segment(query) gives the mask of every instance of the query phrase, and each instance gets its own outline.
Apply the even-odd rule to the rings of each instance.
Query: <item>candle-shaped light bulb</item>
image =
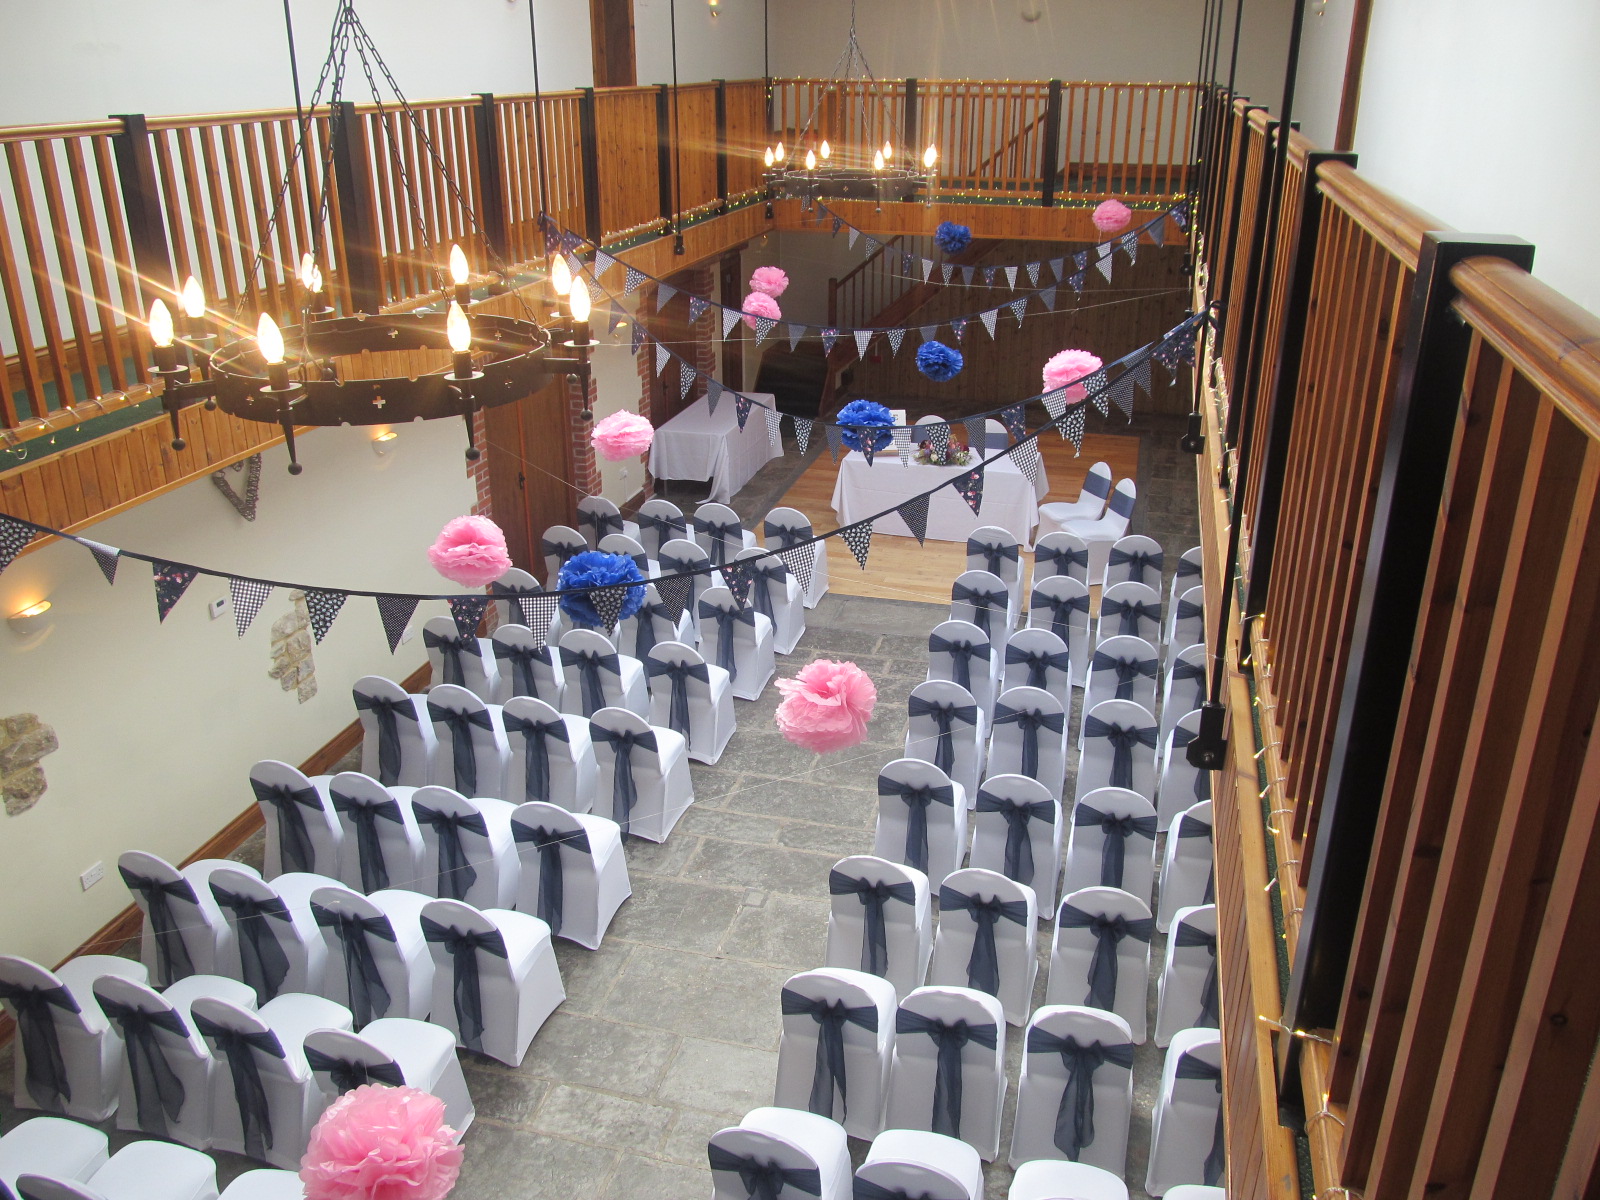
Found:
[[[324,278],[320,266],[313,263],[310,269],[308,285],[309,292],[315,297],[320,297],[324,287]]]
[[[765,165],[769,170],[775,165],[775,154],[773,148],[769,146],[765,149],[764,158]]]
[[[470,270],[466,256],[458,244],[452,244],[448,258],[448,265],[454,287],[454,301],[466,307],[470,300],[469,284]]]
[[[891,142],[887,138],[882,148],[883,157],[887,163],[893,160],[893,151]]]
[[[549,278],[551,288],[558,296],[566,296],[570,291],[573,283],[571,271],[564,257],[558,254],[553,260]]]
[[[808,170],[815,170],[818,163],[816,152],[808,149],[805,161],[805,165]]]
[[[311,252],[307,251],[302,257],[298,274],[298,278],[302,285],[309,290],[312,273],[315,268],[315,261]]]
[[[820,158],[825,161],[831,157],[831,147],[828,141],[824,139],[821,144],[819,151]]]
[[[880,150],[875,153],[873,161],[873,169],[876,171],[883,171],[885,164],[884,153]]]
[[[472,334],[469,319],[460,304],[452,300],[447,311],[446,331],[449,344],[454,353],[454,377],[465,378],[470,376],[472,372],[470,353]]]
[[[775,158],[776,162],[781,163],[785,160],[786,152],[784,144],[780,141],[776,146],[775,151]]]
[[[923,163],[926,170],[931,171],[937,161],[938,155],[937,149],[935,145],[930,143],[923,156]]]
[[[152,301],[148,323],[148,329],[154,351],[156,369],[160,372],[170,372],[176,370],[176,350],[174,346],[174,325],[171,313],[164,301],[158,298]]]
[[[186,280],[181,293],[181,304],[186,317],[193,322],[204,316],[206,308],[204,293],[199,281],[191,274]]]
[[[289,388],[288,369],[285,360],[285,344],[280,328],[270,314],[264,312],[259,319],[256,337],[258,349],[268,367],[269,387],[280,390]]]
[[[586,284],[580,283],[572,288],[569,297],[569,309],[573,321],[578,324],[585,324],[589,321],[592,309],[592,301],[589,289]]]

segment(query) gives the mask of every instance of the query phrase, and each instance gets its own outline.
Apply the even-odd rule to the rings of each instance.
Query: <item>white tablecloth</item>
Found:
[[[724,393],[713,416],[704,396],[656,430],[649,457],[649,469],[656,478],[708,480],[711,485],[709,500],[726,504],[769,460],[782,455],[781,441],[770,435],[765,411],[753,406],[743,430],[738,428],[735,399]],[[769,394],[749,393],[755,400],[771,406],[775,398]]]
[[[963,541],[980,526],[997,526],[1015,534],[1024,542],[1030,541],[1039,514],[1032,484],[1009,457],[986,466],[980,512],[976,516],[954,487],[945,487],[931,496],[926,537],[938,540]],[[870,466],[859,451],[850,451],[842,461],[831,503],[843,526],[898,505],[906,499],[970,470],[972,466],[937,467],[914,463],[902,466],[892,447],[877,455]],[[897,513],[878,519],[873,526],[876,533],[910,537],[910,531]]]

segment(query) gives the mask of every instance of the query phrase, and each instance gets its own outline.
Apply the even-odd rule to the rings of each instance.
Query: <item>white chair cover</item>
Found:
[[[712,1200],[749,1200],[751,1192],[741,1179],[744,1171],[778,1169],[782,1181],[775,1195],[783,1200],[852,1200],[851,1161],[844,1127],[827,1118],[796,1109],[769,1107],[749,1111],[739,1125],[716,1131],[708,1141],[707,1150],[713,1185]]]
[[[210,1157],[190,1148],[151,1139],[132,1142],[113,1155],[84,1181],[78,1182],[23,1172],[16,1178],[15,1189],[21,1200],[218,1200],[216,1166]]]
[[[1186,907],[1212,903],[1214,899],[1214,863],[1211,801],[1195,804],[1174,818],[1168,828],[1164,851],[1157,924],[1158,930],[1167,931],[1179,910]]]
[[[405,1018],[384,1018],[371,1022],[359,1034],[333,1029],[315,1029],[306,1034],[303,1045],[312,1078],[329,1105],[345,1092],[369,1083],[411,1087],[437,1097],[445,1105],[444,1120],[458,1135],[466,1133],[476,1115],[451,1032],[439,1025]]]
[[[1076,1200],[1129,1200],[1129,1188],[1117,1174],[1087,1164],[1045,1160],[1023,1162],[1017,1169],[1007,1194],[1007,1200],[1057,1200],[1061,1197],[1072,1197]],[[1169,1193],[1170,1200],[1179,1199]],[[1223,1200],[1220,1194],[1214,1200]]]
[[[651,649],[662,641],[678,641],[693,645],[699,640],[692,615],[685,609],[674,622],[654,583],[646,586],[645,598],[637,613],[620,621],[611,639],[619,652],[633,657],[642,662],[646,660]]]
[[[320,993],[325,969],[326,950],[308,904],[313,889],[337,883],[334,877],[300,872],[284,873],[268,884],[247,867],[218,867],[209,875],[208,886],[233,934],[219,952],[216,974],[244,982],[253,990],[256,1004],[266,1002],[285,992]]]
[[[1148,906],[1140,898],[1111,887],[1089,887],[1069,892],[1059,905],[1045,1003],[1080,1005],[1117,1014],[1127,1024],[1133,1042],[1145,1041],[1149,969],[1154,923]]]
[[[352,691],[363,733],[361,771],[387,786],[421,786],[430,782],[437,741],[432,723],[426,711],[426,695],[410,695],[395,682],[379,676],[367,676],[355,681]]]
[[[221,1200],[304,1200],[304,1184],[300,1181],[298,1172],[271,1168],[262,1168],[241,1173],[223,1190]]]
[[[1021,607],[1022,577],[1022,540],[1014,533],[997,526],[981,526],[968,535],[966,545],[966,567],[968,571],[985,571],[1001,579],[1009,594],[1008,629],[1014,627]]]
[[[985,570],[966,570],[953,581],[949,619],[970,622],[985,632],[994,646],[1003,647],[1009,636],[1014,610],[1011,593],[1003,580]]]
[[[984,443],[983,448],[987,454],[993,454],[1005,449],[1011,442],[1010,432],[1004,423],[994,418],[987,418],[984,423]]]
[[[929,974],[930,984],[972,989],[998,998],[1009,1024],[1022,1025],[1032,1007],[1031,998],[1038,964],[1035,949],[1035,933],[1039,912],[1033,889],[988,869],[968,868],[951,874],[938,889],[940,913],[933,957]]]
[[[642,716],[649,712],[648,695],[642,664],[630,655],[619,654],[605,634],[592,629],[576,628],[565,632],[560,639],[559,650],[565,680],[561,711],[591,718],[599,707],[621,707]]]
[[[1115,699],[1134,702],[1149,712],[1154,712],[1159,671],[1159,655],[1154,644],[1140,637],[1119,635],[1103,639],[1090,655],[1084,704],[1085,712],[1104,701]],[[1124,584],[1120,587],[1134,587],[1139,585]]]
[[[564,674],[556,660],[555,646],[541,643],[529,627],[522,624],[505,624],[496,629],[490,640],[490,649],[498,664],[498,683],[492,702],[503,705],[515,697],[532,697],[556,708],[560,708],[565,686]]]
[[[1159,980],[1157,1020],[1154,1040],[1158,1046],[1167,1046],[1177,1031],[1186,1028],[1219,1028],[1217,964],[1217,917],[1215,904],[1181,908],[1175,915],[1165,963]]]
[[[514,567],[508,569],[490,585],[490,592],[497,598],[489,605],[495,616],[494,629],[506,625],[523,623],[524,617],[521,607],[514,598],[517,594],[538,592],[543,590],[534,576],[526,571]]]
[[[1086,707],[1081,739],[1081,753],[1076,785],[1078,798],[1097,788],[1109,786],[1127,787],[1150,799],[1155,793],[1155,751],[1158,744],[1158,727],[1146,708],[1132,701],[1111,699]]]
[[[1126,1022],[1117,1015],[1089,1007],[1050,1003],[1035,1012],[1027,1027],[1009,1161],[1014,1167],[1040,1160],[1058,1160],[1100,1169],[1119,1181],[1124,1172],[1132,1108],[1134,1040]],[[1081,1196],[1084,1192],[1039,1192],[1043,1196]]]
[[[435,965],[431,1021],[452,1031],[458,1045],[518,1067],[539,1027],[566,997],[553,949],[549,926],[534,916],[505,909],[478,910],[453,899],[430,900],[422,909],[421,924]]]
[[[1194,546],[1184,551],[1179,558],[1171,586],[1173,595],[1180,595],[1189,588],[1203,582],[1204,560],[1204,552],[1202,546]]]
[[[856,1171],[857,1196],[863,1194],[863,1184],[882,1190],[878,1192],[866,1191],[869,1196],[916,1196],[934,1200],[984,1200],[984,1180],[982,1159],[971,1146],[961,1140],[921,1130],[887,1130],[874,1138],[863,1163]]]
[[[971,693],[956,683],[940,680],[928,680],[913,688],[908,699],[909,722],[905,745],[905,756],[933,763],[959,784],[968,797],[974,797],[984,761],[983,719]]]
[[[81,1123],[54,1117],[42,1116],[25,1120],[0,1137],[0,1188],[10,1188],[19,1174],[36,1174],[67,1181],[86,1181],[108,1159],[108,1137],[102,1131]]]
[[[1142,795],[1127,789],[1105,787],[1080,794],[1073,810],[1068,833],[1064,891],[1093,886],[1118,887],[1149,903],[1154,875],[1155,838],[1160,826],[1153,807]]]
[[[800,583],[781,558],[767,550],[758,547],[744,550],[736,555],[735,561],[747,562],[753,577],[749,604],[772,621],[774,632],[774,651],[778,654],[791,654],[806,628],[803,590]]]
[[[968,802],[964,789],[936,766],[926,760],[908,757],[890,761],[879,773],[877,786],[879,801],[873,853],[880,858],[915,868],[935,886],[960,867],[965,854]]]
[[[1005,648],[1000,687],[1002,691],[1015,687],[1026,686],[1042,689],[1064,705],[1071,705],[1072,672],[1068,645],[1047,627],[1028,627],[1014,631]]]
[[[993,996],[965,987],[927,986],[903,996],[896,1020],[896,1039],[886,1124],[893,1129],[921,1129],[960,1138],[974,1148],[986,1162],[998,1157],[1001,1116],[1007,1083],[1004,1069],[1006,1022],[1001,1002]]]
[[[703,650],[708,660],[729,672],[733,696],[740,699],[757,700],[775,671],[775,656],[773,622],[751,606],[740,608],[726,587],[711,587],[702,592],[698,605]]]
[[[426,706],[438,741],[430,783],[450,788],[469,796],[503,797],[506,790],[506,775],[510,754],[499,705],[487,705],[478,695],[464,688],[441,684],[429,690]]]
[[[1137,490],[1134,480],[1126,478],[1118,482],[1111,494],[1105,515],[1097,520],[1068,519],[1061,527],[1083,539],[1091,551],[1088,581],[1089,585],[1103,584],[1111,546],[1126,534],[1136,500]]]
[[[1145,1187],[1151,1195],[1163,1195],[1179,1184],[1222,1185],[1225,1168],[1225,1144],[1223,1134],[1220,1031],[1213,1029],[1187,1029],[1176,1032],[1167,1050],[1160,1090],[1152,1115],[1152,1133]]]
[[[570,527],[556,525],[546,528],[541,538],[541,549],[546,571],[545,579],[547,590],[556,590],[561,566],[574,555],[590,548],[591,544],[582,533]]]
[[[0,1001],[19,1027],[13,1050],[13,1103],[18,1109],[43,1110],[90,1121],[104,1121],[117,1105],[122,1044],[117,1032],[109,1023],[91,989],[96,976],[113,974],[143,984],[149,974],[139,962],[106,955],[80,956],[52,972],[26,958],[0,955]],[[60,1071],[56,1069],[55,1049],[59,1051]]]
[[[789,548],[800,542],[809,542],[815,535],[810,519],[794,508],[780,507],[769,511],[764,522],[764,536],[767,547],[781,550]],[[804,589],[804,605],[809,608],[814,607],[828,590],[827,544],[825,540],[812,543],[808,548],[808,557],[805,563],[810,573],[809,583]]]
[[[270,879],[286,871],[314,872],[335,875],[342,832],[326,796],[330,776],[309,777],[292,765],[274,760],[261,760],[250,769],[250,784],[263,816],[266,829],[263,876]]]
[[[584,496],[577,504],[578,529],[583,535],[588,546],[598,548],[600,541],[609,534],[621,534],[637,540],[641,531],[636,523],[624,519],[615,503],[602,496]]]
[[[426,1019],[432,1004],[433,962],[422,934],[419,915],[429,898],[417,891],[393,889],[377,891],[365,896],[344,886],[316,888],[309,903],[327,950],[323,995],[350,1008],[356,1029],[384,1016]]]
[[[1224,1187],[1185,1184],[1168,1189],[1163,1200],[1226,1200]]]
[[[892,1057],[897,996],[893,985],[881,977],[855,970],[827,967],[790,976],[781,991],[782,1024],[774,1105],[807,1111],[838,1121],[852,1137],[872,1138],[882,1131]]]
[[[621,843],[621,832],[616,823],[602,816],[574,813],[552,803],[528,802],[517,807],[511,818],[512,833],[521,861],[516,908],[545,922],[553,934],[596,950],[619,907],[631,896],[631,884]]]
[[[686,737],[688,757],[709,764],[717,763],[736,727],[731,681],[726,671],[710,663],[687,643],[665,639],[653,647],[644,663],[651,699],[649,718],[653,726],[671,729]]]
[[[1035,543],[1033,567],[1029,585],[1029,594],[1045,579],[1064,576],[1086,584],[1089,558],[1087,546],[1077,535],[1060,530],[1041,535]]]
[[[1147,536],[1129,534],[1117,540],[1109,552],[1104,586],[1110,587],[1128,580],[1157,589],[1157,607],[1160,603],[1160,592],[1165,562],[1163,550],[1159,542]]]
[[[1153,646],[1159,646],[1162,629],[1161,597],[1158,589],[1145,584],[1129,580],[1105,586],[1102,593],[1097,630],[1097,643],[1102,644],[1108,639],[1121,635],[1141,638]]]
[[[647,578],[659,573],[659,567],[652,562],[642,543],[637,537],[619,533],[610,533],[600,538],[597,548],[601,552],[620,555],[631,558],[635,563],[641,575]]]
[[[160,857],[141,851],[126,851],[118,858],[118,871],[144,917],[141,939],[141,958],[155,986],[164,986],[192,974],[219,974],[218,964],[225,959],[233,935],[207,885],[211,871],[220,868],[237,869],[250,874],[258,874],[252,867],[227,860],[201,859],[179,870]]]
[[[985,734],[996,694],[1004,643],[997,648],[978,626],[966,620],[947,620],[936,625],[929,635],[929,661],[927,679],[951,681],[968,691],[978,706],[980,725]]]
[[[602,708],[593,715],[590,730],[598,767],[596,807],[600,815],[609,817],[617,823],[625,841],[630,835],[662,843],[694,798],[684,738],[674,730],[651,726],[639,715],[620,708]]]
[[[423,625],[423,639],[431,667],[431,687],[447,684],[463,687],[485,702],[493,702],[499,686],[498,666],[490,640],[473,634],[461,636],[453,617],[439,616],[428,619]]]
[[[550,703],[531,697],[513,697],[503,706],[501,715],[510,753],[507,770],[507,798],[515,802],[547,801],[577,812],[587,811],[593,801],[598,769],[591,741],[589,720],[579,715],[559,713]]]
[[[700,504],[691,521],[694,541],[708,554],[713,564],[718,567],[734,560],[740,551],[757,545],[755,535],[743,527],[740,517],[729,505],[715,502]]]
[[[1052,798],[1061,800],[1067,756],[1067,712],[1061,699],[1040,688],[1023,686],[1007,689],[995,702],[986,771],[989,778],[1003,774],[1018,774],[1039,781]]]
[[[1048,921],[1055,905],[1057,879],[1060,873],[1063,819],[1061,802],[1039,781],[1015,774],[991,774],[980,787],[972,819],[974,831],[970,865],[992,871],[1029,887],[1034,892],[1040,914]]]
[[[825,965],[861,971],[886,978],[902,997],[923,984],[933,948],[928,877],[924,873],[879,857],[864,855],[842,858],[829,872],[830,909]]]
[[[518,886],[519,858],[513,841],[510,820],[516,806],[505,800],[489,797],[467,798],[446,786],[419,787],[410,799],[424,849],[423,876],[415,889],[429,895],[461,900],[480,908],[509,908],[514,903]]]
[[[1158,798],[1158,815],[1164,824],[1192,805],[1211,799],[1211,772],[1194,766],[1188,762],[1187,748],[1198,734],[1200,719],[1199,710],[1191,710],[1176,719],[1174,726],[1163,742],[1161,765],[1161,780]]]
[[[329,798],[343,830],[337,879],[351,887],[368,893],[392,887],[417,889],[424,878],[423,845],[409,801],[416,788],[387,789],[372,777],[356,772],[341,772],[329,781]]]
[[[1166,643],[1174,648],[1204,643],[1206,637],[1205,622],[1204,585],[1196,584],[1169,600],[1168,620],[1164,635]]]
[[[679,507],[666,500],[654,498],[641,504],[635,516],[640,529],[639,540],[649,558],[654,561],[659,559],[662,546],[667,542],[676,539],[686,539],[689,535],[687,520]]]
[[[1100,460],[1089,468],[1076,500],[1040,505],[1039,534],[1043,536],[1051,532],[1065,530],[1072,522],[1097,520],[1104,515],[1111,490],[1112,472],[1108,464]]]
[[[1208,696],[1208,682],[1209,656],[1205,646],[1199,642],[1191,644],[1176,643],[1170,648],[1167,671],[1164,679],[1161,733],[1164,739],[1183,714],[1201,708]]]
[[[1066,575],[1048,576],[1037,582],[1030,596],[1028,624],[1032,627],[1049,629],[1066,642],[1071,660],[1073,685],[1083,687],[1090,655],[1090,596],[1086,583]]]
[[[658,560],[662,576],[693,572],[689,577],[690,587],[685,609],[689,614],[694,627],[694,642],[703,642],[704,634],[699,625],[699,599],[705,590],[716,585],[720,577],[712,570],[710,556],[694,540],[674,539],[662,546]]]

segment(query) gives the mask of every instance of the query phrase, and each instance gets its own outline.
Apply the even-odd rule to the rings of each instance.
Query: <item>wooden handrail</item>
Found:
[[[1387,249],[1414,271],[1419,258],[1423,235],[1426,231],[1449,229],[1448,225],[1372,183],[1347,164],[1333,161],[1319,166],[1317,176],[1322,192],[1355,220]]]

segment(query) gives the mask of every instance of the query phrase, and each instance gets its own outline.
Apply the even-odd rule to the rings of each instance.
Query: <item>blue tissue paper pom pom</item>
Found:
[[[572,556],[559,570],[557,585],[560,590],[609,586],[634,582],[640,585],[628,588],[618,617],[619,621],[635,615],[643,605],[646,591],[644,577],[633,559],[625,555],[596,551],[585,551]],[[562,596],[559,601],[562,611],[579,624],[597,627],[604,625],[604,620],[591,602],[589,595],[581,592]]]
[[[950,255],[957,254],[967,248],[971,241],[971,232],[968,226],[950,221],[940,222],[936,230],[935,237],[936,243],[943,252]]]
[[[916,357],[916,365],[923,374],[934,381],[941,382],[949,380],[959,373],[964,368],[964,359],[960,352],[940,341],[929,341],[919,347]]]
[[[889,409],[882,404],[866,400],[855,400],[841,408],[835,420],[835,424],[844,428],[841,439],[850,449],[861,450],[866,439],[852,427],[893,427],[893,416]],[[888,447],[893,442],[893,434],[887,431],[872,435],[872,448],[875,452]]]

